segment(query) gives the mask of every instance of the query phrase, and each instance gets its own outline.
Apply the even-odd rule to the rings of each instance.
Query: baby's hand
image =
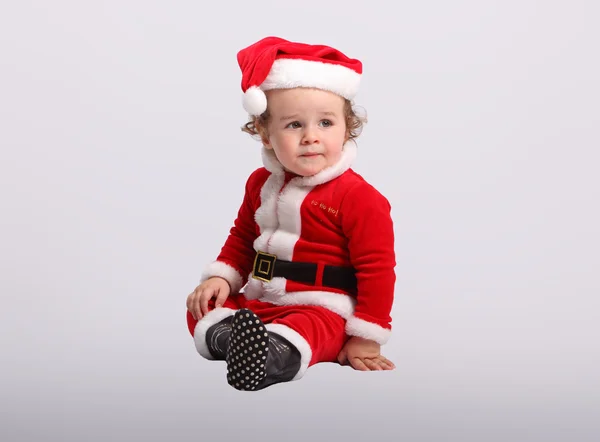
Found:
[[[187,298],[187,308],[196,320],[200,320],[208,311],[208,306],[209,300],[215,297],[215,307],[221,307],[231,292],[229,284],[225,279],[218,277],[212,277],[200,284]]]
[[[395,369],[395,365],[380,353],[380,346],[377,342],[359,337],[353,335],[347,342],[339,354],[337,360],[342,365],[346,365],[350,364],[354,369],[363,371],[380,370],[391,370]]]

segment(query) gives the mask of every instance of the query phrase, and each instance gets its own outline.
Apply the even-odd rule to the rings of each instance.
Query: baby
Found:
[[[244,198],[233,226],[217,259],[205,268],[199,286],[187,297],[187,322],[198,352],[208,360],[226,360],[228,384],[239,390],[261,390],[273,384],[301,379],[308,367],[320,362],[335,362],[365,371],[395,369],[394,364],[383,356],[379,350],[390,338],[395,279],[394,231],[389,201],[351,168],[357,153],[356,140],[363,123],[351,107],[362,77],[362,63],[331,47],[291,42],[275,37],[267,37],[240,51],[237,58],[242,72],[243,104],[251,119],[242,130],[261,138],[263,167],[252,172],[246,182]]]

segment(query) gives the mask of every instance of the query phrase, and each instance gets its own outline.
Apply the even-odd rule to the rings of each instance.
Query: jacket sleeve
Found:
[[[347,320],[346,331],[348,335],[361,337],[375,341],[382,345],[388,341],[391,335],[391,311],[394,298],[394,291],[396,279],[395,270],[394,232],[390,204],[386,198],[367,182],[360,182],[348,191],[342,202],[342,229],[347,237],[350,260],[356,271],[357,285],[357,299],[354,314]]]
[[[252,190],[256,186],[252,184],[256,177],[256,172],[249,177],[246,183],[244,197],[236,218],[227,238],[216,260],[207,266],[202,274],[200,283],[212,277],[218,276],[227,280],[231,288],[231,293],[238,293],[246,283],[254,262],[255,252],[253,244],[257,236],[254,218],[255,209],[254,204],[255,199]]]

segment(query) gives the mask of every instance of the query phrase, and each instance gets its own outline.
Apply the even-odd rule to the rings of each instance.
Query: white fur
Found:
[[[260,192],[261,200],[261,205],[257,210],[254,216],[255,221],[259,227],[260,235],[254,242],[254,250],[267,252],[267,246],[269,239],[279,226],[277,215],[277,202],[279,193],[284,181],[284,176],[279,174],[272,173],[264,184]]]
[[[346,333],[352,336],[356,336],[375,341],[382,345],[388,342],[391,335],[391,330],[382,327],[378,325],[353,316],[347,320],[346,327]]]
[[[275,301],[286,293],[285,289],[287,280],[281,277],[274,277],[271,281],[262,283],[262,291],[261,295],[270,299],[269,303],[270,302],[275,303]]]
[[[257,116],[262,114],[267,108],[267,99],[265,94],[262,90],[255,86],[252,86],[244,93],[242,101],[243,106],[246,111],[251,115]]]
[[[267,77],[260,87],[264,91],[272,89],[283,89],[299,87],[310,87],[330,91],[348,99],[353,99],[359,90],[361,75],[355,71],[349,68],[340,65],[315,61],[310,61],[299,59],[290,59],[282,58],[274,62]]]
[[[303,187],[298,186],[298,178],[292,178],[279,196],[277,206],[277,218],[279,222],[279,227],[270,238],[268,252],[277,255],[280,259],[288,261],[292,260],[294,248],[296,243],[300,237],[301,231],[301,224],[300,209],[303,201],[312,188],[307,186]]]
[[[323,307],[339,315],[345,319],[350,318],[354,311],[356,301],[352,297],[345,295],[332,292],[322,291],[313,291],[283,292],[276,290],[267,290],[264,296],[258,300],[265,302],[269,302],[276,305],[311,305]],[[271,284],[266,284],[269,288],[273,289],[275,285],[272,280]]]
[[[284,181],[284,176],[277,174],[271,174],[262,187],[260,193],[261,201],[261,205],[255,213],[254,218],[260,230],[262,238],[256,241],[261,247],[266,247],[266,241],[270,235],[265,235],[263,234],[269,231],[271,232],[278,228],[277,211],[277,201],[279,193]]]
[[[260,298],[263,293],[263,288],[262,281],[253,278],[251,273],[249,277],[248,283],[244,289],[244,294],[245,298],[249,300],[256,299]]]
[[[308,367],[312,358],[312,351],[307,341],[297,332],[289,327],[282,324],[266,324],[265,327],[270,332],[276,333],[288,340],[293,345],[298,349],[301,355],[301,366],[292,381],[302,378]]]
[[[274,149],[268,149],[263,146],[261,153],[263,165],[267,170],[273,174],[281,175],[281,179],[283,180],[284,171],[283,167],[277,158],[273,150]]]
[[[338,162],[314,175],[306,177],[299,178],[298,185],[303,186],[315,186],[333,180],[341,175],[349,169],[350,169],[356,158],[357,154],[357,147],[354,141],[350,139],[343,147],[342,155]]]
[[[344,144],[341,157],[338,162],[322,170],[318,173],[311,176],[294,178],[293,180],[297,186],[316,186],[332,180],[338,177],[351,168],[357,156],[357,147],[354,141],[350,140]],[[268,149],[263,146],[262,151],[263,164],[270,172],[278,174],[283,173],[283,168],[272,149]]]
[[[206,332],[211,326],[232,315],[235,314],[235,310],[222,307],[220,308],[216,308],[207,313],[203,318],[198,321],[195,327],[193,336],[196,349],[200,355],[209,360],[214,360],[214,358],[211,354],[206,343]]]
[[[279,226],[277,215],[277,205],[279,192],[284,182],[284,175],[282,171],[278,171],[274,169],[269,177],[263,185],[260,192],[261,200],[261,205],[257,210],[254,216],[256,222],[259,228],[260,233],[259,237],[255,240],[253,246],[256,251],[262,251],[268,254],[268,244],[271,237],[275,233]],[[248,299],[255,299],[261,296],[263,290],[261,281],[253,278],[251,273],[248,278],[248,283],[244,291],[244,296]]]
[[[203,282],[211,277],[215,277],[216,276],[224,278],[230,285],[231,289],[231,293],[238,293],[243,285],[243,279],[239,272],[231,266],[223,262],[215,261],[207,266],[201,277],[200,282]]]

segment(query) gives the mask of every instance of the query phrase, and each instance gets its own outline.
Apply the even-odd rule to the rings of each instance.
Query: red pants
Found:
[[[187,321],[189,330],[194,339],[198,352],[207,359],[214,359],[208,350],[205,340],[206,331],[209,327],[234,314],[236,310],[243,308],[251,309],[264,323],[267,329],[284,337],[300,351],[302,358],[301,368],[294,379],[301,378],[308,367],[320,362],[335,362],[339,353],[349,337],[345,333],[345,319],[333,312],[321,306],[301,305],[292,305],[280,306],[256,300],[247,300],[243,294],[230,295],[221,308],[214,309],[214,299],[209,300],[209,311],[200,321],[196,321],[188,310]]]

